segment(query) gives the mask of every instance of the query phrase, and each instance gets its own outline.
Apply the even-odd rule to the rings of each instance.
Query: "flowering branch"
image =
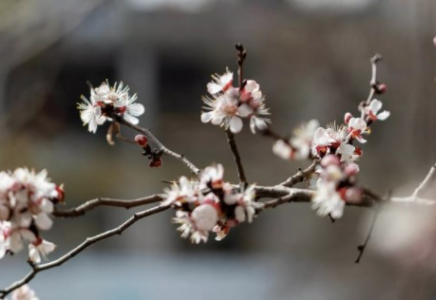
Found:
[[[24,277],[20,280],[14,283],[8,287],[0,291],[0,299],[2,299],[14,290],[26,284],[32,280],[37,274],[41,272],[52,268],[57,267],[63,264],[93,244],[113,236],[122,234],[125,230],[138,221],[144,218],[166,210],[170,207],[166,205],[160,205],[155,207],[136,213],[131,217],[119,226],[115,228],[94,236],[88,238],[78,246],[66,254],[59,258],[51,262],[39,265],[31,264],[32,270]]]
[[[364,153],[355,143],[367,143],[363,136],[370,133],[369,128],[373,122],[386,120],[391,114],[387,111],[379,112],[383,103],[374,96],[386,92],[386,85],[377,81],[377,64],[382,58],[377,54],[371,60],[371,70],[370,91],[367,99],[359,104],[360,117],[355,117],[350,113],[345,114],[343,124],[332,123],[322,128],[316,119],[297,127],[290,138],[283,138],[273,132],[270,127],[269,111],[265,104],[265,98],[256,80],[245,80],[243,67],[247,53],[242,45],[237,44],[238,86],[233,87],[233,73],[227,69],[223,75],[212,75],[213,80],[207,84],[208,96],[202,97],[205,105],[200,121],[223,127],[238,170],[239,185],[224,181],[224,167],[220,164],[214,164],[201,170],[183,155],[168,149],[150,130],[138,126],[140,116],[145,112],[144,105],[135,102],[138,95],[129,95],[129,88],[121,83],[110,86],[108,80],[95,89],[92,85],[90,98],[82,97],[83,102],[78,104],[81,119],[90,132],[96,132],[98,126],[110,122],[106,137],[109,144],[114,145],[114,137],[141,147],[144,155],[150,159],[150,166],[157,167],[162,164],[161,156],[165,154],[182,162],[195,176],[194,180],[183,176],[172,182],[162,193],[131,200],[100,198],[90,200],[76,207],[63,210],[56,208],[56,204],[64,202],[63,186],[57,186],[48,179],[45,171],[38,173],[25,169],[18,169],[13,172],[0,172],[0,258],[21,251],[24,243],[28,243],[29,255],[28,262],[32,269],[26,276],[0,292],[1,299],[21,286],[25,293],[30,294],[25,284],[32,280],[38,273],[61,265],[93,244],[121,233],[139,220],[171,208],[176,211],[173,222],[179,224],[178,230],[183,238],[190,238],[193,243],[207,242],[210,232],[216,233],[216,240],[221,240],[229,233],[230,229],[244,222],[250,223],[263,211],[289,202],[310,202],[320,216],[327,216],[333,221],[342,217],[345,206],[376,207],[374,218],[364,242],[358,246],[359,254],[355,262],[359,262],[370,239],[381,204],[407,204],[434,205],[436,201],[422,198],[423,192],[436,183],[436,164],[410,197],[382,199],[378,194],[358,184],[357,177],[360,170],[357,163]],[[50,229],[53,222],[50,216],[68,218],[78,217],[100,206],[127,208],[137,207],[159,202],[158,206],[136,213],[118,227],[88,238],[74,249],[57,259],[41,265],[41,260],[55,249],[55,244],[42,240],[41,231]],[[242,130],[244,119],[249,120],[251,131],[255,134],[256,130],[275,139],[273,152],[285,160],[310,160],[311,164],[276,186],[249,186],[234,136]],[[121,124],[140,133],[132,140],[121,135]],[[311,180],[310,189],[293,188],[296,184]]]

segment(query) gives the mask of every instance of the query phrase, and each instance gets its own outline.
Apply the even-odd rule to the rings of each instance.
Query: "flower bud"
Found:
[[[135,137],[135,141],[139,146],[143,148],[147,146],[148,142],[148,140],[146,136],[144,135],[136,135]]]
[[[347,126],[351,118],[353,118],[353,115],[351,113],[347,112],[344,117],[344,122]]]
[[[339,158],[335,155],[331,154],[327,155],[321,160],[321,166],[325,168],[329,166],[334,165],[339,166],[340,162]]]
[[[154,158],[150,161],[149,166],[152,167],[160,167],[162,164],[162,160],[159,156],[159,158]]]
[[[383,83],[379,84],[378,83],[376,90],[378,94],[384,94],[387,90],[387,85]]]
[[[358,203],[361,201],[362,197],[362,191],[360,188],[354,187],[349,187],[351,188],[347,188],[345,194],[345,200],[349,203]]]
[[[349,177],[357,175],[357,174],[360,170],[358,165],[354,163],[350,163],[345,167],[344,171],[345,175]]]
[[[436,48],[436,35],[433,40],[433,43]]]

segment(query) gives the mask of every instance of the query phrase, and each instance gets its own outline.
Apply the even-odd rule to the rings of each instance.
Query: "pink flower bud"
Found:
[[[378,85],[377,88],[377,93],[380,94],[384,94],[387,90],[387,85],[383,83],[382,83]]]
[[[338,157],[336,155],[330,154],[328,155],[326,155],[321,161],[321,166],[325,168],[329,166],[334,165],[338,166],[340,165],[340,161]]]
[[[142,135],[136,135],[135,137],[135,141],[139,146],[143,148],[147,146],[148,142],[148,140],[146,136]]]
[[[435,45],[436,48],[436,35],[433,40],[433,44]]]
[[[351,113],[347,112],[344,117],[344,123],[348,125],[349,122],[352,117],[353,119],[353,115]]]
[[[345,200],[349,203],[358,203],[361,201],[362,197],[362,190],[359,188],[355,187],[351,187],[347,189],[346,188],[345,196]]]
[[[355,176],[360,170],[358,165],[354,163],[350,163],[345,167],[344,172],[348,177]]]

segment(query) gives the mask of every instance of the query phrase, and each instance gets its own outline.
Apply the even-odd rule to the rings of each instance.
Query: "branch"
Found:
[[[201,170],[198,168],[183,155],[175,152],[169,149],[165,146],[154,136],[150,130],[140,127],[129,122],[125,120],[121,117],[114,115],[114,119],[118,122],[139,132],[145,135],[148,139],[158,151],[162,153],[172,157],[180,161],[186,165],[193,174],[198,175],[201,173]]]
[[[163,200],[163,196],[158,194],[153,195],[141,198],[131,200],[127,200],[104,198],[97,198],[86,202],[74,208],[69,209],[65,210],[56,210],[51,214],[56,217],[71,218],[78,217],[83,215],[87,212],[99,206],[120,207],[127,209],[153,203],[159,202]]]
[[[319,162],[318,160],[314,160],[311,165],[304,170],[299,169],[297,173],[289,178],[285,181],[279,184],[287,187],[291,187],[308,179],[310,176],[315,170]]]
[[[233,154],[234,158],[238,171],[238,176],[240,181],[240,185],[244,187],[244,190],[247,185],[247,181],[244,169],[242,163],[241,159],[236,143],[234,135],[230,130],[226,130],[227,141],[230,147]]]
[[[94,236],[88,238],[78,246],[63,256],[51,262],[43,264],[37,265],[32,265],[32,270],[24,277],[20,280],[14,283],[5,289],[0,291],[0,299],[2,299],[14,290],[26,284],[34,278],[37,274],[41,272],[61,265],[69,260],[90,246],[95,243],[113,236],[122,234],[124,230],[128,228],[139,220],[157,213],[167,210],[169,206],[160,205],[155,207],[136,213],[126,221],[119,226],[113,229]]]
[[[435,184],[436,180],[436,164],[432,166],[429,172],[422,182],[420,184],[413,193],[411,197],[417,199],[419,198],[420,194],[421,194],[430,187],[431,187]]]

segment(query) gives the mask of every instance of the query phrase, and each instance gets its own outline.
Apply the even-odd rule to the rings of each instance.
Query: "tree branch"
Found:
[[[51,262],[43,264],[37,265],[32,265],[32,270],[24,277],[21,280],[17,281],[5,289],[0,291],[0,299],[2,299],[14,290],[22,286],[30,281],[39,273],[46,270],[59,266],[63,264],[90,246],[95,243],[113,236],[122,234],[124,230],[128,228],[139,220],[157,213],[167,210],[169,206],[160,205],[155,207],[136,213],[126,221],[119,226],[113,229],[94,236],[88,238],[83,242],[75,248],[70,251],[63,256]]]
[[[239,152],[236,143],[234,135],[230,130],[226,130],[227,141],[233,154],[235,162],[237,167],[239,180],[240,180],[240,185],[245,189],[248,183],[246,177]]]
[[[318,160],[314,160],[311,165],[304,170],[299,169],[297,173],[294,175],[290,177],[285,181],[279,184],[287,187],[291,187],[308,179],[309,179],[310,175],[314,172],[319,162]]]
[[[56,217],[69,218],[73,218],[78,217],[83,215],[87,212],[99,206],[119,207],[127,209],[144,205],[159,202],[164,199],[162,195],[156,194],[149,196],[131,200],[126,200],[106,198],[98,198],[90,200],[74,208],[63,210],[56,210],[51,214]]]

